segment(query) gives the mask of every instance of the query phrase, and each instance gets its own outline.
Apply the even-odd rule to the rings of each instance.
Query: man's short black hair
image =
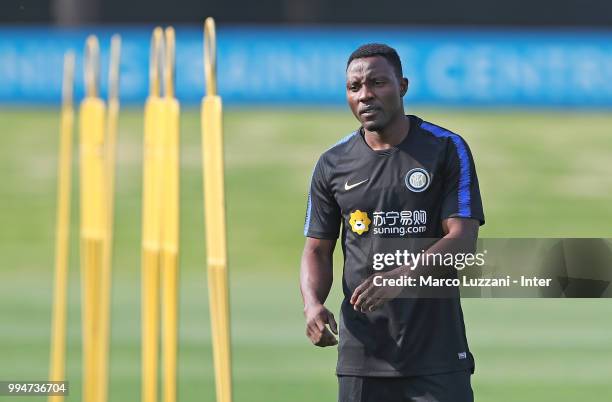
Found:
[[[398,54],[395,49],[385,44],[373,43],[365,44],[356,49],[350,56],[347,63],[347,69],[351,62],[355,59],[377,56],[384,57],[393,67],[399,79],[403,78],[403,75],[401,61]]]

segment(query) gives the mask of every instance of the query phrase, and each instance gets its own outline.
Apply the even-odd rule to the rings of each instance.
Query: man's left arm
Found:
[[[458,253],[472,253],[475,251],[480,223],[478,219],[460,218],[448,218],[443,221],[442,224],[445,235],[425,251],[424,258],[429,254],[445,254],[450,253],[454,255]],[[350,301],[356,311],[366,312],[374,311],[387,301],[397,296],[404,289],[400,287],[374,286],[373,276],[381,276],[387,279],[396,279],[405,276],[414,276],[421,267],[415,267],[408,265],[383,273],[378,273],[373,275],[356,288],[351,297]],[[440,267],[430,267],[433,274]],[[417,274],[422,275],[422,270]]]

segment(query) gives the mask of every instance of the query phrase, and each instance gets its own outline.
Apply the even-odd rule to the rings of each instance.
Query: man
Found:
[[[306,239],[301,265],[301,285],[308,338],[319,347],[337,345],[338,326],[333,315],[324,305],[332,284],[332,257],[341,224],[344,257],[343,284],[344,298],[341,308],[337,370],[340,402],[382,402],[405,401],[466,402],[474,400],[469,378],[474,370],[474,361],[467,344],[462,312],[458,298],[402,298],[373,284],[372,254],[390,245],[425,238],[439,238],[426,252],[455,252],[457,247],[447,239],[459,238],[475,240],[484,218],[474,164],[468,146],[461,137],[445,129],[404,113],[403,98],[408,88],[408,80],[403,77],[400,59],[394,49],[382,44],[367,44],[354,51],[348,61],[346,91],[349,107],[362,126],[320,156],[312,175],[304,231]],[[412,271],[408,265],[379,274],[387,278],[397,278]]]

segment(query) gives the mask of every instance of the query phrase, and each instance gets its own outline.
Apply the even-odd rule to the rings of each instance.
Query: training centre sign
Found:
[[[344,72],[347,58],[356,47],[366,42],[383,42],[395,47],[402,58],[405,74],[411,82],[407,99],[411,104],[427,104],[457,106],[545,106],[612,107],[612,32],[481,30],[358,28],[325,28],[221,27],[218,31],[219,91],[227,104],[297,104],[328,105],[345,103]],[[119,32],[123,39],[123,55],[121,63],[121,102],[143,103],[148,92],[149,28],[115,27],[111,29],[89,28],[70,30],[25,28],[0,28],[0,103],[58,103],[60,99],[63,53],[70,48],[77,52],[77,98],[83,94],[82,65],[84,39],[93,32],[100,36],[102,65],[106,65],[110,33]],[[202,34],[198,26],[177,26],[176,94],[180,102],[196,104],[201,101],[204,76],[202,61]],[[102,79],[102,94],[107,90]]]

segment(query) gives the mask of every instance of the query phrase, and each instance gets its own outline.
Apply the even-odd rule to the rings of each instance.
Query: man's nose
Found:
[[[363,102],[369,100],[373,97],[373,93],[368,85],[364,85],[360,88],[359,97],[359,101]]]

